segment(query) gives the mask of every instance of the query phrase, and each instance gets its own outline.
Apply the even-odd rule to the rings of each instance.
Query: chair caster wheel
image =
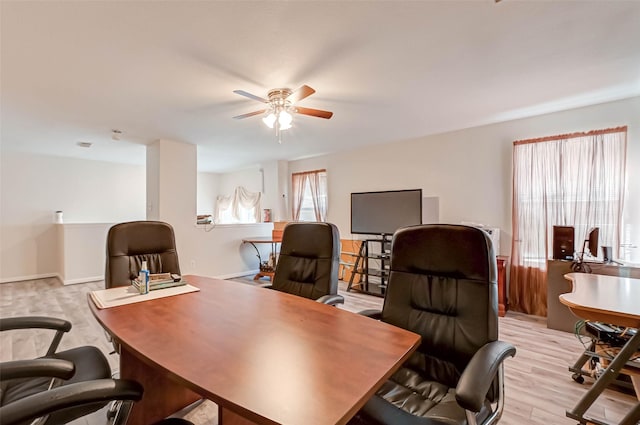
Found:
[[[118,400],[111,402],[106,413],[106,418],[107,416],[108,423],[110,423],[115,419],[122,404],[122,402]]]
[[[584,377],[580,374],[576,373],[572,375],[572,379],[576,382],[580,384],[583,384],[584,382]]]

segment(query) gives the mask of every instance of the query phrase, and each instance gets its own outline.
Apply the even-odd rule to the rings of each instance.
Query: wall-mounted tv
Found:
[[[414,189],[410,190],[402,190],[370,192],[351,193],[351,234],[382,234],[391,235],[398,229],[405,226],[422,224],[422,189]]]

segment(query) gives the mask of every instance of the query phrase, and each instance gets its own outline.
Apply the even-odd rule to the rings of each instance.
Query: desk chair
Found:
[[[180,270],[173,228],[167,223],[156,221],[136,221],[117,224],[110,228],[107,236],[106,253],[105,288],[130,285],[132,280],[138,276],[143,261],[147,261],[147,265],[150,273],[171,273],[181,275]]]
[[[316,300],[323,303],[333,305],[344,303],[344,298],[337,294],[340,244],[339,232],[335,224],[318,222],[313,223],[305,222],[296,222],[287,224],[284,230],[279,257],[272,283],[263,286],[269,288]]]
[[[515,348],[510,344],[498,340],[498,316],[497,265],[490,238],[484,231],[471,227],[455,225],[421,225],[400,229],[394,234],[391,247],[391,261],[389,281],[382,312],[366,311],[367,315],[420,334],[423,338],[420,347],[410,358],[377,392],[356,416],[352,423],[363,424],[426,425],[439,424],[458,425],[493,424],[499,420],[503,407],[503,361],[509,356],[515,355]]]
[[[53,386],[64,386],[96,380],[111,378],[111,370],[105,357],[100,350],[95,347],[89,346],[78,347],[63,351],[56,352],[62,336],[71,329],[71,323],[65,320],[48,317],[13,317],[0,319],[0,331],[24,329],[47,329],[55,331],[53,339],[44,357],[38,359],[40,363],[30,367],[29,359],[3,364],[0,375],[0,403],[2,407],[1,422],[5,425],[4,407],[26,398],[46,391]],[[106,405],[107,401],[103,403],[93,403],[67,409],[60,412],[52,413],[43,424],[54,424],[65,423],[95,411]],[[62,363],[66,364],[67,368],[59,369]],[[17,379],[11,379],[14,373],[18,373]],[[44,374],[37,374],[38,370],[43,370]],[[34,375],[29,373],[32,367]],[[60,378],[56,380],[51,378]]]
[[[63,424],[82,416],[84,414],[70,414],[71,411],[80,413],[84,410],[88,414],[95,410],[93,406],[101,406],[112,400],[131,402],[139,400],[142,395],[142,387],[134,381],[107,379],[100,379],[70,384],[48,390],[44,390],[7,403],[3,403],[0,407],[0,416],[3,425],[41,424],[45,423],[56,424]],[[3,380],[20,379],[33,379],[46,377],[58,379],[71,379],[74,373],[74,364],[65,360],[55,359],[35,359],[0,364],[0,369]],[[130,410],[130,403],[123,405],[111,424],[125,424]]]
[[[64,351],[56,352],[63,335],[71,330],[72,325],[69,321],[48,317],[22,317],[0,318],[0,331],[32,329],[47,329],[56,331],[45,356],[37,359],[17,360],[0,363],[0,424],[5,425],[25,425],[29,424],[46,425],[65,424],[99,410],[112,401],[118,401],[118,409],[114,411],[109,424],[116,425],[125,424],[133,403],[141,399],[144,390],[137,382],[129,380],[110,379],[111,371],[105,355],[96,347],[88,346],[79,347]],[[188,421],[178,418],[167,418],[156,425],[194,425]]]

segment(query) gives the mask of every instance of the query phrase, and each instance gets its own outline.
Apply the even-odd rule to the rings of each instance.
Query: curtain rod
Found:
[[[313,174],[315,174],[321,172],[326,172],[326,169],[317,169],[319,170],[308,171],[293,173],[292,172],[292,176],[295,175]]]
[[[627,125],[623,126],[612,128],[600,130],[594,130],[587,132],[580,132],[537,138],[514,141],[513,144],[516,145],[536,143],[557,140],[561,140],[566,139],[596,135],[613,133],[622,132],[627,132]]]

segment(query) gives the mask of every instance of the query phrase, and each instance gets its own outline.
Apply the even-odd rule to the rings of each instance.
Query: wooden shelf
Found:
[[[506,290],[506,269],[509,257],[507,256],[497,256],[496,261],[497,259],[498,285],[498,313],[500,317],[505,316],[508,306]]]

